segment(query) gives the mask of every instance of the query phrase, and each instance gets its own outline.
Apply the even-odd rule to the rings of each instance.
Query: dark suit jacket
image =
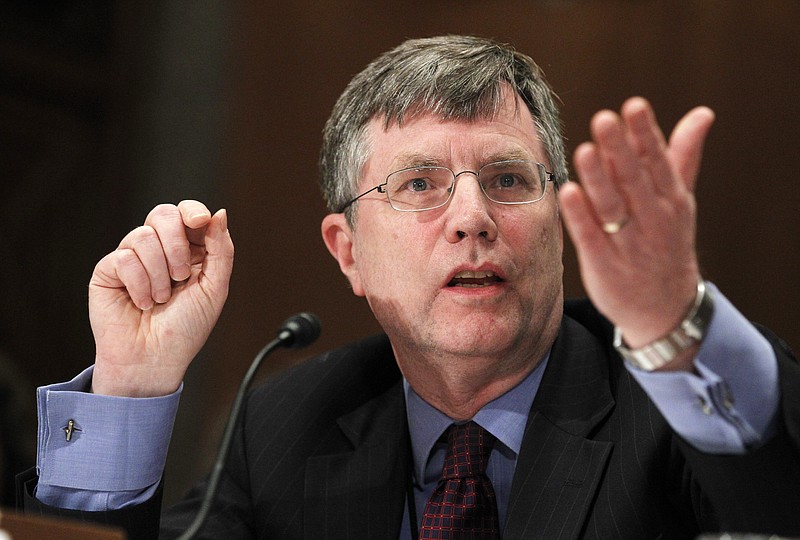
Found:
[[[570,303],[538,393],[531,410],[512,486],[504,539],[596,538],[601,539],[692,538],[704,530],[759,531],[800,534],[800,403],[800,370],[786,347],[771,336],[780,364],[782,399],[778,433],[768,444],[743,456],[713,456],[700,453],[677,437],[625,368],[610,344],[610,327],[587,302]],[[401,378],[386,336],[377,336],[323,355],[291,369],[252,393],[216,501],[202,538],[325,539],[398,539],[410,470],[410,447]],[[158,497],[146,504],[118,512],[80,514],[81,518],[126,524],[134,537],[153,538],[159,504]],[[164,513],[161,537],[174,538],[189,524],[202,497],[202,483],[186,500]],[[27,495],[26,510],[66,514],[42,505]]]

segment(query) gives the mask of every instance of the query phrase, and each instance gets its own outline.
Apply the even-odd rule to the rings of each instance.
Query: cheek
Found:
[[[359,271],[367,296],[375,298],[392,296],[394,288],[405,287],[414,266],[413,257],[415,253],[415,245],[395,230],[389,229],[383,229],[380,233],[360,238],[356,251],[359,262]]]
[[[535,203],[531,206],[525,205],[515,207],[511,207],[508,213],[499,217],[497,221],[500,230],[504,230],[516,240],[527,237],[529,241],[542,248],[554,238],[558,241],[560,224],[556,209],[549,204]]]
[[[542,258],[552,267],[557,268],[562,268],[563,237],[560,222],[557,214],[554,214],[540,230],[538,238],[538,250],[542,254]]]
[[[560,283],[563,272],[562,254],[563,248],[560,224],[554,216],[537,216],[542,219],[525,220],[514,224],[510,229],[510,236],[509,241],[512,246],[526,246],[526,253],[520,253],[520,264],[527,266],[525,273],[534,279],[534,288],[553,287]]]
[[[556,222],[548,225],[547,227],[543,228],[539,237],[539,249],[550,254],[560,263],[563,246],[560,224]]]

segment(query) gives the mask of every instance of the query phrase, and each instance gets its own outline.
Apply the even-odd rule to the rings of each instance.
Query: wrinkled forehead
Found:
[[[442,97],[436,98],[419,99],[401,107],[396,107],[380,110],[370,118],[370,122],[375,121],[382,124],[385,130],[394,125],[402,128],[404,124],[422,116],[438,117],[442,122],[457,120],[468,122],[494,119],[511,111],[518,115],[520,108],[530,112],[523,98],[506,82],[499,82],[496,87],[487,88],[479,97],[461,102],[449,100]]]
[[[546,157],[536,124],[530,111],[523,100],[509,88],[505,88],[494,107],[485,109],[482,114],[469,118],[442,115],[440,111],[431,107],[418,107],[401,118],[388,118],[384,115],[374,116],[365,128],[362,174],[377,172],[369,165],[377,162],[391,168],[425,165],[451,165],[445,162],[448,156],[456,157],[455,153],[462,157],[468,154],[477,162],[469,166],[478,166],[484,162],[508,159],[528,159],[547,163]]]

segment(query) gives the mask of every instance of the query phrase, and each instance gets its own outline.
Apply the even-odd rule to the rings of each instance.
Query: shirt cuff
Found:
[[[97,395],[89,393],[93,368],[88,368],[70,382],[41,387],[37,389],[39,428],[37,454],[37,466],[40,484],[83,490],[102,491],[139,491],[159,482],[163,472],[182,387],[168,396],[149,398],[129,398]]]
[[[743,454],[750,448],[763,444],[774,434],[779,402],[778,371],[775,353],[770,344],[740,312],[711,284],[707,284],[713,293],[715,306],[712,320],[694,361],[697,373],[677,372],[647,372],[626,364],[627,369],[640,384],[663,415],[674,431],[699,450],[716,454]]]

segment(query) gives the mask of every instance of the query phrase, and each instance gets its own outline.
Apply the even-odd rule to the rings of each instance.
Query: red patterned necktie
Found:
[[[495,493],[490,481],[485,472],[489,457],[495,438],[476,423],[470,422],[463,424],[449,426],[447,434],[448,446],[441,478],[426,505],[419,536],[420,540],[426,539],[451,540],[499,540],[499,521]]]

